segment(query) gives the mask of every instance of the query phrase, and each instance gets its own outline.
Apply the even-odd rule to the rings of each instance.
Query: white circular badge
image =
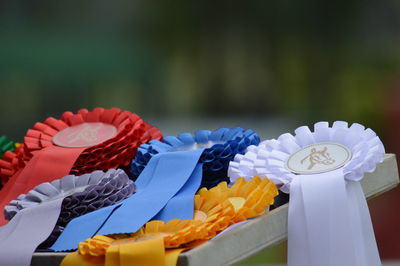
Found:
[[[285,163],[285,167],[290,171],[296,174],[314,174],[326,172],[334,170],[339,168],[345,165],[351,158],[351,154],[350,150],[346,147],[340,144],[336,143],[324,142],[326,143],[319,143],[310,145],[302,148],[294,153],[287,159]]]
[[[71,148],[82,147],[88,147],[96,145],[101,143],[113,137],[117,134],[117,128],[113,125],[100,122],[88,122],[69,127],[62,130],[55,135],[52,139],[53,143],[58,146]]]

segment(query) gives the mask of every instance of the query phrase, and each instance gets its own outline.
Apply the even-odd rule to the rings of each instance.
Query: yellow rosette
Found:
[[[72,253],[64,259],[62,266],[81,265],[99,265],[114,266],[121,265],[129,260],[136,263],[146,263],[156,265],[176,265],[177,259],[181,251],[194,247],[206,241],[233,224],[259,215],[263,214],[268,206],[272,204],[278,191],[274,183],[267,179],[256,177],[249,181],[242,178],[237,179],[233,187],[228,187],[226,182],[222,182],[217,186],[211,189],[203,188],[199,190],[194,199],[194,220],[184,220],[174,219],[166,223],[156,220],[149,222],[134,234],[121,234],[105,236],[97,235],[79,244],[78,253]]]
[[[222,182],[217,186],[209,190],[202,188],[198,193],[203,199],[214,199],[219,202],[224,202],[228,201],[234,208],[234,214],[229,223],[232,224],[263,214],[268,206],[274,203],[274,197],[278,195],[278,191],[276,185],[268,179],[262,179],[257,176],[247,182],[244,178],[238,178],[232,187],[228,187],[226,182]]]
[[[184,220],[174,219],[166,223],[159,221],[150,221],[136,233],[105,236],[97,235],[79,244],[78,253],[72,253],[64,259],[62,266],[87,264],[85,265],[102,265],[111,266],[124,265],[123,262],[132,261],[139,265],[151,264],[156,265],[176,265],[177,259],[180,253],[184,249],[174,250],[165,250],[179,247],[196,240],[206,238],[207,234],[206,228],[200,226],[204,222],[196,220]]]

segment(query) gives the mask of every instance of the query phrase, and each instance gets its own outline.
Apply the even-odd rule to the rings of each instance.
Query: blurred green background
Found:
[[[240,125],[257,130],[263,138],[275,137],[298,126],[322,120],[344,120],[361,123],[374,129],[382,138],[389,152],[400,152],[400,143],[397,139],[400,133],[400,1],[349,0],[323,1],[311,0],[251,1],[235,3],[231,1],[184,1],[180,0],[162,1],[64,1],[0,1],[0,134],[21,142],[27,129],[48,116],[58,117],[66,110],[75,111],[80,108],[117,107],[135,112],[162,129],[165,135],[209,127]],[[400,213],[393,203],[400,199],[398,189],[371,201],[371,210],[381,254],[386,259],[398,259]],[[271,260],[278,262],[284,261],[285,253],[281,247],[245,263],[258,264]]]

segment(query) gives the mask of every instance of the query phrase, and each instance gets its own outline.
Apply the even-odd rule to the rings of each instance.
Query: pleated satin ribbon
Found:
[[[145,241],[133,242],[115,246],[111,246],[108,248],[105,256],[93,257],[83,256],[76,252],[70,254],[65,257],[60,266],[73,266],[77,265],[88,266],[119,266],[142,265],[176,266],[177,264],[180,253],[186,249],[184,248],[165,250],[163,240],[163,238],[156,238]]]
[[[80,176],[66,176],[60,180],[56,180],[50,183],[44,183],[38,186],[26,195],[22,195],[10,203],[13,204],[6,207],[6,213],[8,218],[12,218],[10,222],[0,228],[0,265],[17,266],[26,266],[30,265],[30,261],[33,253],[39,245],[53,236],[53,239],[57,237],[57,229],[63,226],[67,221],[80,213],[93,211],[96,207],[108,205],[117,202],[133,193],[134,189],[134,185],[122,169],[116,170],[112,169],[105,173],[98,171]],[[69,217],[60,217],[60,212],[67,215]],[[101,195],[98,194],[97,191],[105,192]]]
[[[129,198],[116,205],[104,208],[77,218],[71,221],[51,249],[58,251],[72,250],[77,248],[78,243],[97,234],[106,235],[116,233],[130,233],[135,232],[140,229],[143,225],[159,213],[167,219],[176,215],[189,219],[193,219],[193,203],[185,203],[192,207],[182,208],[176,208],[177,203],[185,201],[177,200],[173,200],[170,205],[167,203],[176,195],[181,195],[185,198],[191,193],[195,192],[199,187],[201,180],[201,165],[197,164],[202,153],[202,149],[190,151],[182,151],[159,154],[153,157],[135,182],[138,192]],[[165,206],[169,206],[165,211],[160,212]],[[193,195],[190,200],[193,202]]]
[[[316,175],[301,175],[292,182],[290,189],[288,236],[288,265],[305,266],[317,266],[321,265],[334,266],[339,265],[350,266],[354,265],[361,266],[372,266],[381,265],[369,213],[364,195],[359,182],[350,181],[346,182],[343,177],[343,173],[340,169],[332,172]]]

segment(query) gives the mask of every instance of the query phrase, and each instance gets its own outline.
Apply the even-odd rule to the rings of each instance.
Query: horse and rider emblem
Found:
[[[87,147],[95,145],[100,143],[116,135],[117,129],[113,125],[97,122],[88,122],[66,128],[56,134],[53,138],[53,143],[59,146],[66,147]]]
[[[309,155],[308,155],[301,160],[301,164],[307,163],[308,162],[309,164],[307,168],[309,170],[313,169],[313,167],[319,164],[322,165],[331,165],[335,163],[335,159],[331,158],[329,152],[328,154],[328,149],[326,146],[321,150],[317,150],[316,148],[312,148]]]
[[[312,174],[321,173],[334,170],[339,168],[343,166],[348,162],[351,157],[351,151],[347,147],[343,145],[338,143],[324,142],[325,143],[318,143],[307,146],[300,149],[295,152],[289,156],[285,163],[286,168],[293,173],[298,174]]]
[[[71,144],[81,141],[86,142],[92,142],[97,140],[98,138],[98,132],[101,126],[100,125],[93,127],[87,124],[88,125],[85,125],[79,130],[75,132],[73,132],[66,136],[69,138],[68,143]]]

